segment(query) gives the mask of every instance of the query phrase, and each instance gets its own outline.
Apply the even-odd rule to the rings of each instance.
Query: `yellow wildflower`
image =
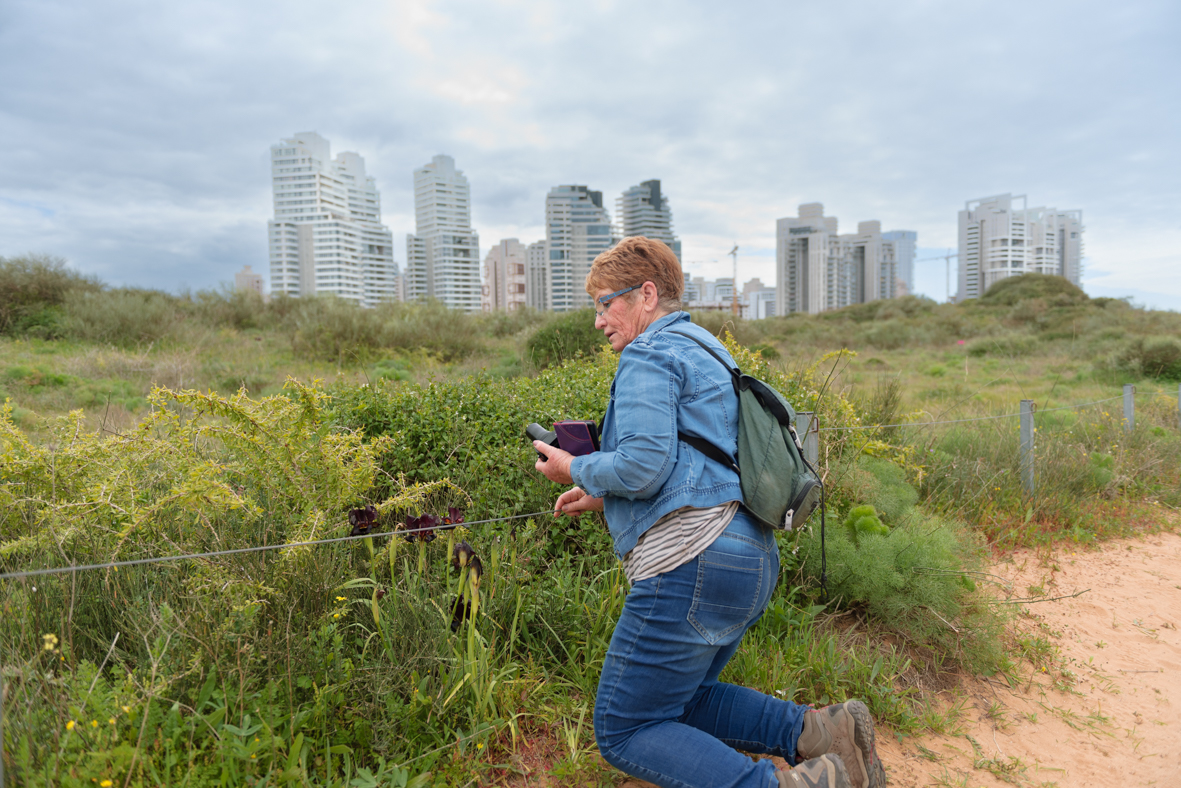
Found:
[[[113,781],[109,779],[105,779],[99,783],[101,788],[111,788],[113,785]]]
[[[66,729],[69,730],[73,730],[76,724],[74,720],[69,720],[66,725]]]
[[[336,601],[346,601],[346,597],[340,596],[335,597]]]
[[[98,721],[96,720],[92,720],[91,724],[92,728],[97,728],[98,726]]]
[[[333,616],[334,619],[338,619],[340,617],[339,613],[335,614]]]
[[[55,651],[59,641],[56,634],[48,633],[43,636],[43,651]]]
[[[114,725],[116,724],[116,721],[114,717],[108,719],[109,724]]]
[[[123,707],[122,705],[122,709],[125,713],[129,714],[131,710],[129,706],[124,705]]]

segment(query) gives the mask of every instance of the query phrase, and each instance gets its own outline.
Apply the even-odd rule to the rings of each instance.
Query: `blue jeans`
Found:
[[[745,631],[762,616],[780,570],[775,538],[741,508],[724,533],[702,555],[670,572],[636,583],[630,590],[607,654],[595,701],[594,730],[601,755],[613,766],[633,776],[670,788],[777,785],[774,764],[768,760],[754,761],[734,749],[778,755],[794,764],[806,707],[782,701],[750,689],[718,682],[719,674],[735,652]]]

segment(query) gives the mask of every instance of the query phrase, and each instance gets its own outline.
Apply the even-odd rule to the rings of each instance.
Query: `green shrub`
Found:
[[[889,533],[889,528],[882,523],[873,506],[869,505],[860,505],[852,508],[844,521],[844,526],[851,539],[857,544],[862,537],[867,537],[872,535],[885,536]]]
[[[918,491],[907,481],[905,469],[886,459],[862,455],[852,464],[837,471],[836,478],[840,486],[849,499],[875,509],[874,514],[894,526],[902,523],[918,501]]]
[[[41,255],[28,255],[23,257],[0,258],[0,334],[18,335],[27,333],[46,339],[57,338],[65,334],[62,308],[69,294],[77,292],[98,292],[102,285],[95,279],[70,270],[63,259]]]
[[[483,344],[473,317],[459,310],[451,309],[439,301],[432,300],[424,303],[385,303],[373,308],[374,319],[381,324],[380,347],[409,351],[420,350],[435,354],[444,361],[452,361],[466,357],[481,348]]]
[[[934,648],[970,670],[990,672],[1005,661],[1000,645],[1002,622],[992,609],[972,595],[972,574],[978,570],[984,556],[978,539],[953,523],[934,517],[914,516],[904,525],[892,528],[883,536],[877,523],[867,522],[867,531],[847,528],[832,528],[827,535],[827,567],[829,595],[837,607],[859,609],[904,635],[915,646]],[[821,565],[819,530],[815,527],[800,537],[798,555],[801,576],[810,584],[818,583]],[[864,513],[872,509],[866,505],[857,521],[877,519]]]
[[[72,290],[65,298],[66,327],[70,335],[83,340],[130,347],[153,343],[176,337],[186,318],[184,301],[161,291],[123,288],[103,291]]]
[[[207,325],[213,328],[227,327],[239,330],[269,327],[275,323],[274,313],[267,302],[257,293],[252,290],[242,290],[224,287],[218,290],[198,292],[193,299],[193,310],[196,317]]]
[[[1004,278],[993,284],[979,300],[983,304],[1009,306],[1015,306],[1023,301],[1033,299],[1056,299],[1055,304],[1081,303],[1089,299],[1080,288],[1062,276],[1031,273]]]
[[[513,310],[497,310],[477,315],[474,322],[477,328],[497,338],[515,336],[527,331],[531,331],[544,324],[551,317],[545,312],[525,307]]]
[[[968,354],[975,357],[989,355],[1001,357],[1012,357],[1028,355],[1038,348],[1038,341],[1034,336],[1026,334],[1008,333],[995,336],[979,337],[970,341],[967,345]]]
[[[1181,340],[1170,336],[1152,336],[1148,337],[1138,337],[1130,341],[1115,357],[1113,366],[1133,375],[1165,380],[1181,380]]]
[[[724,332],[728,332],[738,344],[747,347],[762,343],[765,337],[765,329],[770,321],[748,321],[740,318],[736,321],[730,311],[688,309],[692,322],[703,327],[715,336],[722,336]]]
[[[594,328],[595,316],[593,307],[559,314],[534,331],[527,344],[528,361],[540,369],[551,367],[581,355],[589,356],[608,344],[601,330]]]

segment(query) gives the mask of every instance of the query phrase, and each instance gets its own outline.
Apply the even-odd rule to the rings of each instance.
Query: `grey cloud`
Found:
[[[379,182],[385,218],[397,235],[413,230],[411,172],[439,152],[450,153],[472,181],[476,225],[486,246],[505,232],[541,234],[544,194],[556,183],[588,183],[612,202],[621,189],[650,177],[663,179],[689,260],[718,259],[736,239],[751,255],[751,273],[769,281],[775,218],[794,213],[798,202],[821,200],[846,226],[873,217],[890,227],[918,230],[923,245],[954,244],[956,213],[966,199],[1003,191],[1027,193],[1034,202],[1087,211],[1091,249],[1116,248],[1107,228],[1149,238],[1175,226],[1177,197],[1179,99],[1169,76],[1178,72],[1181,11],[1170,2],[998,4],[993,25],[973,8],[911,0],[890,4],[715,3],[581,4],[576,13],[541,2],[285,4],[7,3],[0,19],[0,70],[22,76],[0,85],[0,133],[15,154],[0,159],[0,255],[39,250],[60,254],[112,281],[164,287],[214,285],[245,263],[265,270],[265,222],[270,212],[267,147],[296,131],[315,129],[331,139],[335,151],[358,150]]]

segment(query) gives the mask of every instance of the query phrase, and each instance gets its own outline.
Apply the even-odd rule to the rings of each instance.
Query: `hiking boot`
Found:
[[[776,772],[779,788],[852,788],[848,773],[840,757],[834,754],[826,754],[803,762],[791,769]]]
[[[810,711],[805,713],[802,732],[797,743],[797,752],[800,758],[813,758],[828,753],[834,753],[840,756],[849,775],[852,788],[883,788],[886,784],[886,777],[874,747],[874,728],[872,719],[864,703],[855,700]]]

